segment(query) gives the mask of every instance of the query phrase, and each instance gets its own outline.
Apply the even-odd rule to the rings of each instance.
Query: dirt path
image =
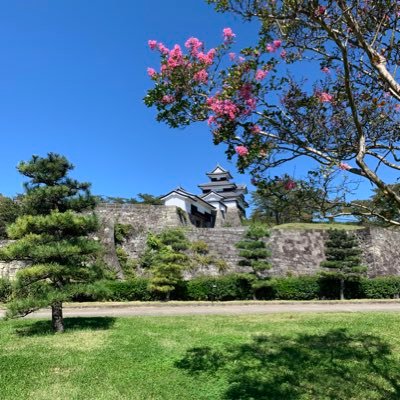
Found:
[[[400,302],[376,303],[372,302],[352,303],[298,303],[294,303],[275,304],[271,303],[259,304],[222,304],[215,303],[192,305],[142,305],[138,306],[130,305],[109,305],[94,306],[86,305],[82,307],[72,306],[68,306],[64,308],[64,316],[69,317],[80,317],[109,316],[113,317],[134,316],[167,316],[190,315],[229,315],[252,314],[291,313],[322,312],[320,313],[337,312],[400,312]],[[50,310],[40,310],[26,317],[27,318],[46,318],[50,317]],[[0,310],[0,317],[4,316],[4,311]]]

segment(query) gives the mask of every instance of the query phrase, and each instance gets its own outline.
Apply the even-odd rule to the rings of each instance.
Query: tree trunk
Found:
[[[64,331],[64,324],[63,315],[62,302],[57,302],[52,304],[51,309],[52,307],[52,327],[54,332],[59,333],[63,333]]]
[[[344,295],[345,283],[344,279],[340,279],[340,300],[344,300],[345,299]]]

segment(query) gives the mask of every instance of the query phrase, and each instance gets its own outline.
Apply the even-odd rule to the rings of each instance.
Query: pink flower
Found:
[[[208,74],[206,70],[204,69],[201,70],[194,74],[193,78],[194,80],[202,83],[206,83],[208,79]]]
[[[169,104],[174,102],[175,100],[174,96],[170,95],[164,95],[162,98],[161,102],[165,104]]]
[[[224,28],[223,31],[223,36],[225,41],[231,41],[236,36],[233,32],[231,28]]]
[[[207,56],[208,58],[211,62],[212,64],[212,60],[213,61],[216,54],[216,49],[212,48],[207,52]]]
[[[243,63],[245,60],[245,58],[241,56],[239,56],[238,59],[239,63]]]
[[[315,15],[318,16],[324,15],[326,11],[326,6],[319,5],[315,11]]]
[[[280,54],[280,57],[283,59],[285,59],[287,55],[287,54],[286,50],[282,50]]]
[[[281,47],[282,41],[278,39],[272,42],[272,44],[270,43],[269,42],[266,46],[266,51],[270,52],[270,53],[274,52]]]
[[[229,53],[229,59],[232,61],[234,61],[236,57],[236,54],[234,52],[230,52],[232,53]]]
[[[339,169],[344,170],[349,170],[353,168],[348,164],[343,162],[342,162],[339,165]]]
[[[209,53],[205,54],[203,52],[199,52],[197,55],[197,59],[201,62],[202,62],[207,65],[211,65],[213,61],[213,58],[215,54],[214,52]]]
[[[398,113],[400,110],[400,104],[396,104],[395,107],[395,109]]]
[[[252,95],[253,86],[249,83],[245,83],[240,87],[239,92],[240,97],[244,100],[248,100]]]
[[[330,69],[329,68],[325,66],[325,67],[322,68],[321,71],[326,74],[329,74],[330,73]]]
[[[249,108],[249,111],[254,110],[256,107],[257,101],[256,99],[252,97],[253,98],[251,98],[247,100],[246,99],[246,104]]]
[[[216,117],[227,117],[231,120],[234,120],[239,111],[239,110],[236,104],[230,100],[226,99],[227,100],[221,100],[214,97],[209,97],[206,102],[207,104],[210,108],[216,115]]]
[[[280,41],[282,40],[274,40],[273,43],[274,48],[277,49],[280,47],[282,42]]]
[[[207,123],[209,126],[217,123],[216,117],[214,116],[210,116],[207,121]]]
[[[297,186],[296,182],[290,179],[288,180],[284,183],[284,188],[287,190],[292,190],[296,188]]]
[[[191,50],[191,54],[195,56],[196,56],[199,51],[200,48],[202,48],[203,44],[200,40],[194,37],[190,37],[185,43],[185,47]]]
[[[151,67],[147,68],[147,72],[148,74],[151,78],[155,76],[156,74],[156,72],[154,68],[149,68]]]
[[[151,50],[154,50],[155,49],[157,45],[157,41],[155,40],[148,40],[148,44]]]
[[[266,50],[271,53],[272,52],[276,51],[275,50],[274,46],[272,44],[268,43],[266,46]]]
[[[236,153],[241,157],[247,156],[249,153],[249,151],[247,147],[243,146],[236,146],[235,149]]]
[[[251,132],[256,134],[261,132],[261,128],[257,125],[253,125],[251,128]]]
[[[269,72],[264,70],[258,69],[260,70],[257,70],[255,75],[255,79],[259,81],[263,80],[267,75],[268,73]]]
[[[169,54],[169,50],[166,46],[165,47],[163,43],[158,43],[158,50],[164,55],[165,55]]]
[[[320,102],[325,103],[323,102],[327,102],[332,103],[333,99],[333,96],[330,94],[326,92],[318,92],[320,93],[316,93],[316,95]]]

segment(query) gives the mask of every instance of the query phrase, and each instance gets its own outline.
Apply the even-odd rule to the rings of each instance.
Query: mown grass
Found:
[[[51,335],[48,321],[28,320],[0,322],[0,396],[1,400],[46,399],[58,400],[153,399],[241,399],[330,400],[351,399],[355,400],[400,399],[400,315],[392,313],[326,314],[223,316],[102,318],[67,318],[67,331],[61,335]]]
[[[363,226],[349,224],[339,223],[288,223],[286,224],[276,225],[272,227],[272,229],[293,230],[326,230],[330,229],[349,230],[354,230],[363,229]]]

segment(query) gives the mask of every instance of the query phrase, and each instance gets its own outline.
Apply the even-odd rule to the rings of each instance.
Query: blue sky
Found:
[[[204,174],[218,162],[232,171],[240,183],[249,183],[249,176],[237,174],[233,163],[227,163],[223,146],[213,146],[207,124],[197,124],[182,130],[173,130],[155,121],[155,110],[146,108],[142,100],[151,83],[146,72],[148,66],[157,67],[158,56],[148,50],[147,39],[161,40],[169,47],[178,42],[182,44],[190,36],[198,37],[210,46],[218,44],[223,27],[232,27],[237,35],[238,47],[251,43],[257,33],[257,26],[243,23],[232,15],[218,14],[202,0],[155,0],[151,1],[113,0],[24,0],[2,1],[0,3],[0,51],[2,56],[0,66],[0,194],[13,195],[22,191],[22,177],[16,172],[15,165],[21,160],[29,159],[32,154],[44,155],[51,151],[66,155],[76,166],[75,177],[92,182],[94,193],[112,196],[131,197],[140,192],[160,195],[179,185],[196,192],[196,185],[208,179]],[[296,174],[301,175],[305,165],[297,165]]]
[[[24,1],[15,0],[11,2],[1,1],[0,26],[0,51],[2,55],[0,66],[0,133],[1,137],[0,164],[0,194],[13,195],[22,191],[22,177],[14,170],[18,161],[28,159],[33,154],[43,155],[50,151],[66,155],[76,166],[75,177],[92,182],[94,194],[129,197],[139,192],[162,194],[179,185],[191,190],[207,179],[204,174],[218,162],[234,171],[234,164],[227,163],[223,147],[212,145],[210,134],[205,124],[199,124],[183,130],[173,130],[155,121],[155,110],[145,108],[142,100],[151,83],[146,74],[146,67],[157,64],[157,57],[147,48],[147,39],[154,38],[171,45],[193,35],[200,37],[210,44],[217,44],[224,27],[231,26],[242,40],[249,39],[256,27],[246,26],[232,16],[217,14],[201,0],[156,0],[152,2],[124,0],[95,0],[42,0]],[[239,176],[238,181],[248,183],[248,176]]]

